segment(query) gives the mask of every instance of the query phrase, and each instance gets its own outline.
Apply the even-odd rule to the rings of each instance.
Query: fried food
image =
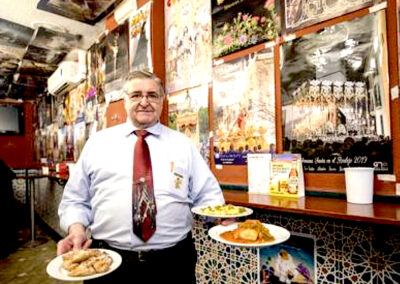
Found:
[[[68,272],[68,276],[74,276],[72,277],[82,276],[86,276],[98,273],[102,273],[108,271],[112,263],[112,259],[106,252],[96,249],[86,249],[84,250],[74,251],[69,253],[62,256],[63,261],[62,265]]]
[[[244,207],[236,206],[229,204],[225,204],[223,205],[209,206],[201,209],[200,211],[206,214],[211,215],[216,215],[214,216],[223,215],[228,216],[233,215],[237,215],[242,213],[245,212],[246,209]]]
[[[262,223],[258,220],[252,220],[250,219],[238,224],[238,227],[234,230],[225,232],[220,235],[222,238],[228,241],[240,243],[245,243],[254,244],[259,243],[270,242],[274,240],[274,237],[270,233],[268,229],[262,225]]]

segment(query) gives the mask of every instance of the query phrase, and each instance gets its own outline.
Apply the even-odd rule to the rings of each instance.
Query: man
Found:
[[[125,106],[128,116],[127,123],[98,132],[88,140],[65,188],[59,211],[61,228],[68,232],[67,236],[58,243],[58,254],[91,246],[85,230],[90,227],[94,240],[94,246],[112,249],[120,253],[123,259],[121,267],[108,276],[97,278],[100,283],[111,283],[111,279],[132,279],[131,283],[195,283],[196,253],[191,235],[192,219],[190,208],[193,206],[219,204],[224,203],[223,195],[217,182],[203,159],[187,137],[160,124],[159,120],[165,95],[160,80],[154,74],[143,71],[135,71],[128,76],[123,87]],[[150,153],[151,171],[146,170],[142,177],[137,178],[137,172],[142,171],[135,159],[141,155],[136,148],[140,141],[147,145]],[[142,132],[136,130],[146,130],[149,134],[143,138]],[[147,229],[139,225],[144,223]]]

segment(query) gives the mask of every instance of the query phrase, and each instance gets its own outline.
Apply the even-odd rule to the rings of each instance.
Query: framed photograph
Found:
[[[275,148],[276,141],[275,124],[275,99],[274,76],[274,61],[272,49],[265,49],[259,52],[250,54],[238,59],[226,62],[213,68],[213,82],[214,144],[214,158],[216,164],[231,165],[247,165],[247,153],[269,152],[269,148]]]
[[[168,96],[168,126],[173,129],[185,134],[190,139],[200,152],[205,160],[205,161],[209,162],[209,155],[210,151],[209,144],[209,125],[208,102],[208,85],[203,85],[201,86],[174,93]]]
[[[129,69],[128,52],[128,22],[119,26],[107,35],[105,41],[106,48],[105,59],[105,94],[108,101],[114,101],[120,99],[122,94],[119,92],[122,88],[123,83],[123,79],[128,73]]]
[[[200,85],[209,83],[211,80],[212,57],[211,56],[212,45],[211,28],[211,2],[199,0],[187,0],[185,1],[165,1],[165,45],[166,77],[166,91],[170,93]]]
[[[83,22],[87,24],[94,25],[103,18],[117,6],[122,0],[106,0],[98,1],[84,0],[80,1],[66,0],[40,0],[38,4],[37,3],[37,8],[48,12],[56,14],[75,20]]]
[[[317,279],[316,240],[315,236],[306,234],[295,233],[291,232],[290,238],[284,243],[259,249],[259,270],[260,284],[275,283],[317,283]]]
[[[152,2],[150,1],[145,5],[135,12],[129,19],[129,63],[130,71],[137,70],[146,70],[151,71],[153,70],[151,48],[151,8]]]
[[[50,65],[56,65],[60,63],[63,59],[67,53],[64,51],[51,50],[46,48],[37,47],[32,45],[29,45],[24,57],[24,59],[27,59],[33,61]]]
[[[82,37],[81,35],[75,35],[65,32],[60,32],[56,31],[43,27],[39,27],[33,40],[30,44],[38,47],[45,48],[53,50],[60,50],[69,51],[77,47]]]
[[[263,42],[274,40],[280,32],[280,1],[270,0],[267,1],[263,0],[243,1],[231,0],[212,0],[212,55],[214,58],[223,56],[236,51],[250,47]]]
[[[376,173],[390,173],[393,169],[390,124],[389,87],[384,74],[388,74],[388,58],[383,50],[387,49],[386,42],[385,11],[382,10],[351,21],[343,22],[285,43],[280,51],[283,56],[281,94],[282,94],[283,140],[284,151],[301,154],[305,172],[343,172],[345,167],[374,167]]]
[[[28,27],[12,22],[0,18],[0,45],[11,46],[9,47],[25,48],[29,43],[32,37],[34,30]]]
[[[289,33],[323,21],[337,17],[372,5],[377,2],[382,2],[375,0],[353,0],[349,1],[343,0],[334,0],[312,1],[290,0],[284,0],[284,14],[285,32]]]

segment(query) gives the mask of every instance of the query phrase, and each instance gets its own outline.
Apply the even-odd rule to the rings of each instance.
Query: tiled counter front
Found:
[[[393,283],[400,283],[400,227],[342,220],[297,214],[281,213],[258,209],[251,216],[264,222],[282,226],[292,232],[307,234],[315,236],[317,272],[316,273],[317,283],[382,283],[386,284]],[[208,225],[203,222],[202,217],[196,217],[194,235],[198,252],[197,283],[202,284],[227,283],[231,284],[244,283],[258,283],[257,249],[240,248],[219,243],[213,240],[207,235]]]

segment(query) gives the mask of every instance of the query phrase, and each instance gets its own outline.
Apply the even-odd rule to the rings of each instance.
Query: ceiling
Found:
[[[47,79],[54,71],[59,63],[67,56],[71,56],[71,51],[77,48],[86,50],[95,42],[97,38],[105,29],[105,24],[104,16],[112,10],[122,0],[13,0],[2,6],[0,10],[0,99],[34,99],[44,93],[47,86]]]

